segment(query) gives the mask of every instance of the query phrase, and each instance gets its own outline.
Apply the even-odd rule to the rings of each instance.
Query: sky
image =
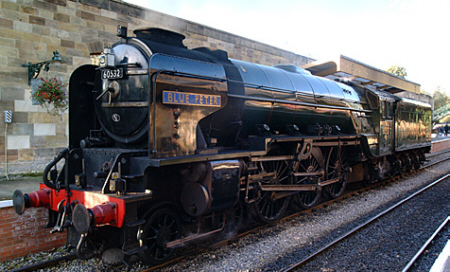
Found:
[[[405,67],[407,72],[407,79],[421,85],[421,89],[431,94],[438,88],[450,95],[450,0],[219,0],[124,0],[126,2],[195,22],[283,49],[305,56],[324,61],[334,59],[341,54],[378,68],[384,70],[394,65]]]

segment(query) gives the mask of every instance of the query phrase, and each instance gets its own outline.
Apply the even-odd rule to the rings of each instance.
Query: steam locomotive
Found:
[[[325,195],[334,198],[341,196],[349,182],[373,182],[420,166],[431,146],[431,121],[432,109],[429,104],[398,97],[390,93],[314,76],[306,70],[290,65],[270,67],[227,58],[227,52],[205,48],[188,49],[183,43],[184,35],[161,29],[142,29],[134,31],[135,37],[128,37],[126,28],[118,27],[120,40],[105,49],[98,58],[98,65],[83,65],[72,73],[69,85],[69,146],[45,168],[41,190],[30,193],[14,192],[13,201],[15,210],[19,215],[32,206],[49,208],[49,225],[54,233],[67,230],[69,246],[74,248],[79,258],[89,259],[111,248],[121,248],[125,262],[136,253],[144,263],[153,265],[169,260],[177,247],[209,235],[236,231],[244,216],[257,218],[267,223],[280,219],[290,206],[305,208],[313,206]]]

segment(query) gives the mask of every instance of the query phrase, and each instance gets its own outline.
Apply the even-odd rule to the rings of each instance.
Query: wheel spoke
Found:
[[[307,167],[306,169],[304,165],[300,163],[299,166],[300,164],[301,170],[304,170],[302,171],[298,171],[301,172],[307,172]]]
[[[160,264],[170,259],[174,252],[174,248],[166,248],[166,243],[178,239],[181,233],[181,224],[177,214],[172,210],[168,208],[163,208],[156,211],[147,218],[147,221],[144,227],[143,240],[148,248],[144,251],[139,253],[139,257],[144,263],[152,265]]]
[[[327,186],[326,190],[331,198],[336,198],[340,196],[344,193],[346,185],[346,175],[343,171],[347,166],[345,159],[345,151],[343,148],[339,153],[337,148],[333,147],[330,151],[329,156],[327,163],[327,173],[326,178],[329,179],[339,178],[340,181]]]
[[[311,191],[301,192],[296,195],[299,206],[305,209],[309,208],[315,205],[319,201],[320,197],[320,192],[317,188],[315,191]],[[307,159],[300,162],[299,165],[299,172],[315,172],[319,170],[319,163],[313,155],[310,155]],[[318,179],[314,177],[303,177],[295,181],[298,184],[318,184]]]
[[[274,200],[273,196],[273,192],[265,191],[261,193],[260,198],[256,201],[254,206],[257,214],[260,219],[265,222],[269,223],[274,221],[280,218],[284,213],[287,209],[290,199],[289,197],[281,198]],[[290,184],[290,161],[267,161],[265,162],[259,162],[259,168],[261,169],[260,173],[275,173],[275,178],[261,183],[271,185],[286,184]],[[274,156],[281,155],[285,154],[281,149],[272,147],[272,150],[269,151],[267,155],[270,156]]]

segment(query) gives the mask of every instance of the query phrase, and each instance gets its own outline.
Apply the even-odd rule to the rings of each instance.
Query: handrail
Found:
[[[68,149],[63,149],[54,159],[54,160],[49,163],[46,167],[43,172],[43,181],[46,186],[54,190],[65,189],[66,185],[64,184],[59,184],[52,183],[57,181],[59,177],[54,181],[52,182],[48,179],[48,175],[52,168],[63,158],[67,160],[69,152]],[[67,164],[63,167],[67,169],[68,165]],[[67,178],[67,174],[66,177],[64,178]]]

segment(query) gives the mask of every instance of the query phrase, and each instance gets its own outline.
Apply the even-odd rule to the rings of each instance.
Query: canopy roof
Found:
[[[328,78],[332,80],[341,79],[345,79],[364,86],[370,89],[377,90],[383,90],[392,93],[396,93],[406,91],[417,93],[420,93],[420,85],[382,70],[342,55],[340,55],[338,59],[324,62],[312,62],[301,67],[308,70],[312,73],[312,74]]]

